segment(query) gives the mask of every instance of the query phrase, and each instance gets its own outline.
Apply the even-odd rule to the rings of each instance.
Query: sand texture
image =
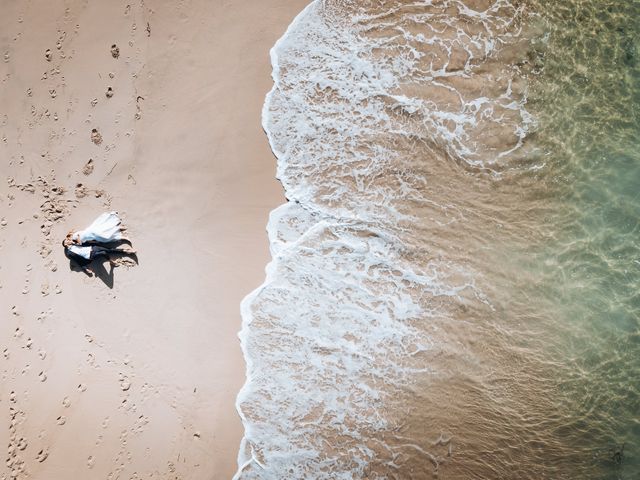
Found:
[[[50,0],[3,3],[0,18],[0,347],[0,412],[7,428],[1,429],[0,442],[8,447],[7,461],[0,469],[0,479],[19,478],[50,479],[84,478],[117,479],[221,479],[233,476],[242,428],[233,404],[244,379],[244,364],[237,337],[240,299],[261,282],[269,253],[264,229],[269,211],[283,201],[280,185],[274,178],[275,164],[259,122],[263,98],[271,85],[268,51],[306,0],[216,1],[185,1],[95,2]],[[94,278],[71,268],[59,244],[68,230],[86,227],[100,212],[118,210],[139,253],[139,265],[124,263],[112,270],[106,262]]]

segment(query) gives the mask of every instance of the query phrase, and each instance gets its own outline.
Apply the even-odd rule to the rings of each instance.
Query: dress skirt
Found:
[[[79,240],[82,245],[88,242],[107,243],[117,241],[122,239],[122,234],[120,226],[122,222],[117,213],[114,211],[104,213],[94,220],[92,224],[85,229],[74,233],[72,239]]]

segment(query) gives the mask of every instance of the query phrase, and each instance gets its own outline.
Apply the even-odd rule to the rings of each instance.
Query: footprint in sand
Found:
[[[48,451],[46,451],[45,449],[41,449],[36,456],[36,460],[41,463],[45,461],[48,457]]]
[[[11,473],[11,478],[17,478],[21,476],[24,473],[25,469],[24,465],[24,461],[20,460],[16,460],[13,465],[17,467],[13,469]]]
[[[17,441],[16,446],[20,451],[24,451],[27,448],[28,444],[26,440],[22,437]]]
[[[65,425],[66,421],[66,417],[62,415],[56,419],[56,421],[57,425],[61,425],[59,426]]]
[[[20,338],[23,334],[23,333],[20,327],[17,327],[14,332],[14,337],[16,338]]]
[[[52,98],[56,98],[57,94],[56,90],[55,89],[51,89],[50,88],[49,93],[51,97]]]
[[[127,377],[121,375],[119,379],[120,383],[120,387],[122,391],[127,391],[129,390],[131,386],[131,382],[129,381]]]
[[[95,463],[95,459],[93,456],[89,456],[87,460],[87,466],[89,469],[93,468],[93,467]]]
[[[64,397],[62,404],[65,408],[69,408],[71,406],[71,402],[68,397]]]
[[[103,139],[102,140],[102,136],[96,128],[93,128],[91,134],[91,140],[94,144],[98,145],[102,143]]]
[[[48,245],[42,244],[39,249],[38,252],[41,257],[41,258],[45,258],[50,254],[52,250]]]
[[[87,385],[82,383],[78,385],[77,389],[81,392],[85,392],[87,389]]]
[[[47,354],[45,350],[39,350],[38,353],[39,358],[42,360],[44,360],[45,359]]]
[[[86,176],[90,175],[93,172],[94,168],[94,164],[92,159],[89,159],[89,160],[84,166],[82,170],[82,173]]]
[[[91,101],[91,106],[94,107],[98,104],[98,100],[99,99],[95,98]]]
[[[43,382],[45,382],[47,380],[47,376],[45,372],[41,371],[38,376],[40,381]]]
[[[107,98],[109,98],[113,97],[114,93],[113,88],[109,86],[106,91],[105,94]]]
[[[52,59],[52,53],[50,49],[47,49],[45,52],[45,56],[46,60],[50,62]]]
[[[115,44],[113,44],[110,50],[112,57],[117,59],[119,57],[120,53],[119,47]]]
[[[80,199],[86,197],[88,194],[88,190],[82,183],[78,183],[77,185],[76,183],[75,194],[76,198]]]

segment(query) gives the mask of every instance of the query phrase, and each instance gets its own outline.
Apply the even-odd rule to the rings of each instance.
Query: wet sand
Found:
[[[0,191],[0,367],[1,377],[0,408],[7,427],[0,436],[10,455],[0,474],[4,478],[160,478],[221,479],[233,476],[242,428],[233,404],[244,379],[244,364],[236,334],[240,327],[239,300],[262,281],[269,254],[265,229],[268,212],[283,201],[280,184],[274,179],[275,163],[259,122],[264,95],[271,86],[268,50],[307,0],[276,0],[226,3],[201,0],[173,2],[52,2],[5,4],[0,24],[0,146],[2,156]],[[120,265],[111,272],[107,262],[94,278],[71,269],[59,244],[68,230],[87,226],[100,212],[118,210],[139,253],[137,266]]]

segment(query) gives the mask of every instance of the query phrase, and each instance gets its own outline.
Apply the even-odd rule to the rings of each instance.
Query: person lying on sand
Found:
[[[112,265],[116,265],[109,255],[115,254],[118,255],[135,255],[137,251],[128,244],[122,244],[113,248],[109,248],[97,245],[76,245],[65,239],[63,242],[65,256],[78,265],[84,272],[91,274],[96,274],[89,266],[95,259],[102,257],[106,258]]]
[[[83,230],[68,233],[62,243],[65,255],[85,272],[91,275],[96,273],[88,266],[97,258],[106,258],[115,267],[115,262],[111,259],[111,255],[135,255],[136,251],[131,247],[129,239],[123,235],[124,228],[116,211],[101,214],[90,226]],[[121,243],[114,247],[114,242]]]

